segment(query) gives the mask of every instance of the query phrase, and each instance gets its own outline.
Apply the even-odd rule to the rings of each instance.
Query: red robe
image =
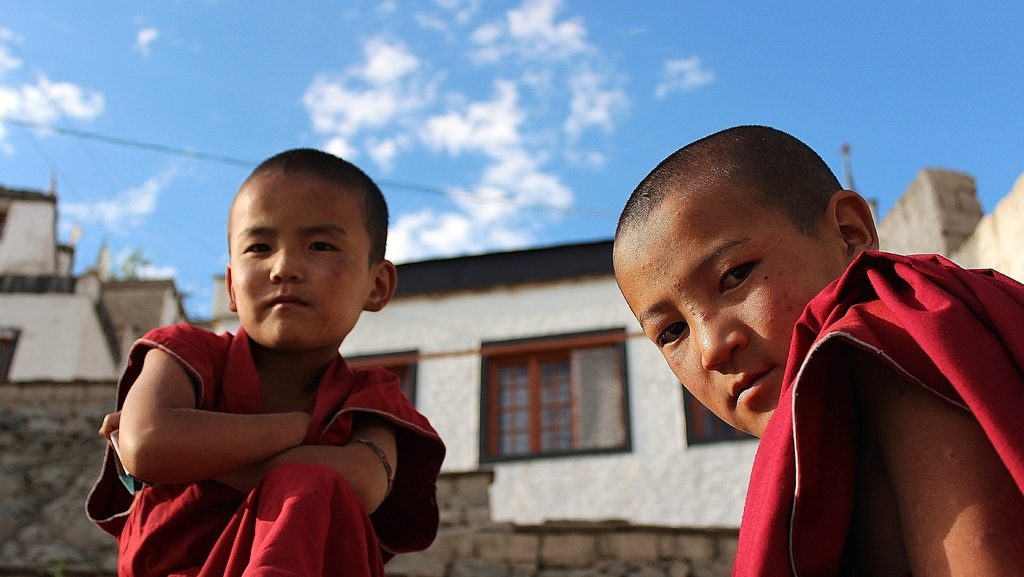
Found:
[[[319,465],[294,464],[273,468],[247,496],[214,480],[147,487],[132,497],[118,479],[111,447],[107,448],[100,477],[87,498],[88,517],[119,540],[119,576],[199,575],[205,577],[236,575],[383,575],[383,563],[396,553],[425,549],[434,539],[438,525],[435,483],[446,448],[425,417],[418,413],[400,392],[398,378],[383,369],[350,372],[340,355],[326,370],[318,387],[305,444],[342,445],[349,439],[355,413],[371,413],[395,424],[399,463],[392,491],[374,513],[367,517],[348,483],[335,470]],[[150,331],[131,348],[127,366],[118,385],[116,407],[120,409],[149,349],[158,348],[174,357],[193,379],[197,409],[250,414],[265,412],[247,335],[241,328],[236,336],[213,333],[184,323]]]
[[[830,576],[838,573],[851,517],[854,492],[857,414],[848,355],[857,348],[878,356],[904,378],[973,415],[1024,494],[1024,286],[994,271],[967,271],[939,256],[907,257],[870,251],[857,257],[844,274],[810,302],[796,325],[779,404],[758,447],[748,490],[734,569],[734,576]]]

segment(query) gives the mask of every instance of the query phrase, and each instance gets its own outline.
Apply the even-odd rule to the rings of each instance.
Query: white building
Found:
[[[74,248],[57,242],[57,203],[56,194],[0,187],[0,382],[116,380],[125,346],[136,332],[185,318],[180,298],[171,280],[127,282],[107,281],[104,271],[91,271],[77,278],[72,275]],[[138,294],[147,292],[150,298],[140,298]]]
[[[397,296],[381,313],[365,313],[341,349],[351,366],[383,364],[401,375],[417,407],[428,416],[449,447],[443,470],[449,472],[494,469],[491,504],[494,520],[530,524],[554,520],[624,520],[639,524],[698,526],[737,526],[756,442],[730,429],[687,397],[626,306],[613,279],[610,241],[400,264]],[[236,330],[238,320],[222,309],[215,311],[217,330]]]

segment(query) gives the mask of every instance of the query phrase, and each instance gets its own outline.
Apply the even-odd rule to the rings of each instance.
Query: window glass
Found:
[[[628,449],[627,405],[625,391],[623,330],[608,333],[569,335],[562,338],[487,344],[483,348],[482,460],[511,459],[599,451]]]

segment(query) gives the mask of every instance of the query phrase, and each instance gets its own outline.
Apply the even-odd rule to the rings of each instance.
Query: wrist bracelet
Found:
[[[385,498],[389,495],[392,489],[394,477],[392,468],[384,451],[374,442],[360,437],[351,437],[349,441],[361,444],[371,449],[376,455],[384,469],[387,480],[387,485],[385,494]]]

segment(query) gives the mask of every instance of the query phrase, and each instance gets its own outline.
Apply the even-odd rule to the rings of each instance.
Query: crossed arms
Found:
[[[368,515],[387,497],[388,477],[379,457],[367,444],[353,443],[342,446],[302,445],[311,417],[302,411],[259,414],[232,414],[195,409],[196,399],[191,380],[183,368],[164,352],[154,349],[147,353],[139,376],[128,393],[121,412],[108,415],[99,432],[105,436],[118,429],[120,454],[125,469],[134,476],[152,483],[181,483],[213,478],[243,492],[249,492],[265,472],[278,464],[298,462],[321,464],[335,469],[350,483]],[[394,430],[383,421],[370,418],[356,421],[353,434],[380,447],[393,471],[398,469]]]

